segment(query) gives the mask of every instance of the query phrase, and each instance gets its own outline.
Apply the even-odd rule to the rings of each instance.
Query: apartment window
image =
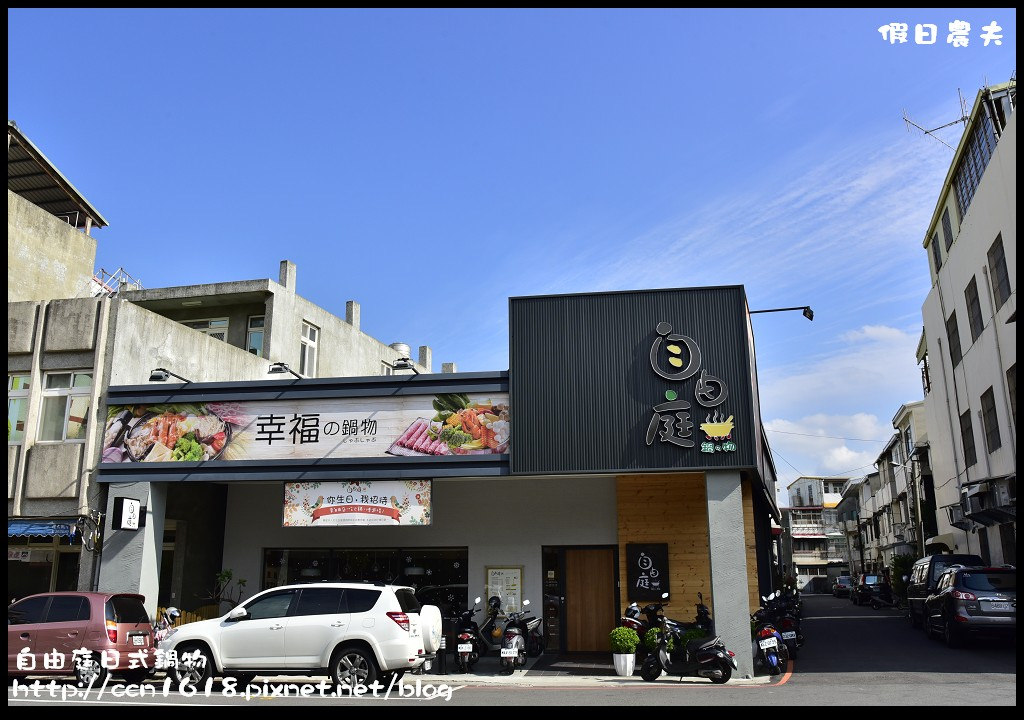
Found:
[[[941,249],[940,249],[938,232],[936,232],[933,237],[931,243],[934,262],[936,273],[938,272],[941,267],[942,263]]]
[[[39,440],[43,442],[84,441],[87,425],[92,386],[92,371],[46,373],[42,393],[42,410],[40,423]]]
[[[984,325],[977,286],[976,277],[973,277],[965,290],[965,298],[968,311],[969,323],[972,337],[972,341],[976,341],[982,333],[984,329]]]
[[[904,431],[904,445],[906,454],[908,461],[913,458],[914,450],[914,442],[912,430],[912,427],[908,426]]]
[[[961,219],[965,216],[978,185],[996,146],[995,131],[987,116],[983,113],[972,129],[959,163],[954,173],[952,185],[955,191],[959,215]]]
[[[1007,385],[1009,393],[1011,408],[1013,422],[1016,423],[1016,397],[1015,374],[1015,364],[1006,371]]]
[[[247,351],[259,357],[263,356],[265,316],[261,315],[259,316],[250,316],[248,319],[247,342],[246,347]]]
[[[307,322],[303,322],[302,327],[302,334],[300,346],[300,351],[299,374],[308,377],[315,377],[317,368],[317,345],[319,337],[319,328]]]
[[[954,369],[959,365],[962,359],[962,353],[956,316],[954,311],[946,322],[946,329],[951,362]]]
[[[995,404],[993,388],[991,387],[981,396],[982,410],[982,416],[986,439],[986,444],[989,454],[1001,447],[1001,441]]]
[[[1009,297],[1011,291],[1001,234],[999,234],[987,253],[989,269],[993,286],[993,290],[995,298],[996,310],[1000,309]]]
[[[30,375],[26,374],[9,375],[8,388],[8,438],[9,444],[19,444],[23,443],[28,406],[28,398],[30,387]]]
[[[188,327],[203,333],[209,336],[223,341],[227,341],[228,329],[229,323],[228,318],[215,318],[211,319],[207,319],[184,321],[183,324]]]
[[[964,454],[965,466],[970,467],[977,463],[977,458],[970,409],[960,416],[960,423],[961,437]]]
[[[953,235],[948,206],[944,211],[942,216],[941,223],[945,247],[947,254],[951,247],[953,240]]]

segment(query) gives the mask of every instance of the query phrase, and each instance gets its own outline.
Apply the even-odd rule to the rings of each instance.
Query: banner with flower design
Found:
[[[283,527],[314,527],[368,525],[429,525],[431,521],[431,480],[387,480],[382,481],[324,482],[284,483]]]

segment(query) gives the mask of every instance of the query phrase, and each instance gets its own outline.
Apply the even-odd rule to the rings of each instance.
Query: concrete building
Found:
[[[844,532],[839,522],[837,508],[842,498],[842,489],[849,478],[801,477],[788,485],[789,507],[782,509],[784,533],[783,547],[790,573],[796,578],[799,588],[817,592],[828,591],[835,578],[849,572],[849,555]]]
[[[937,533],[925,539],[925,552],[950,551],[979,554],[990,563],[1016,562],[1015,503],[1016,443],[1016,148],[1015,81],[980,90],[942,187],[923,244],[928,259],[932,286],[922,308],[924,327],[918,354],[923,374],[928,435],[927,462],[932,471],[937,511]]]
[[[147,290],[121,270],[111,273],[95,270],[96,240],[87,233],[108,223],[13,123],[9,123],[8,454],[8,506],[9,528],[8,599],[42,591],[98,588],[143,592],[152,611],[160,603],[196,604],[221,568],[227,490],[223,487],[177,486],[172,492],[150,493],[147,485],[135,494],[155,520],[137,533],[111,533],[111,512],[105,487],[95,483],[108,418],[107,387],[147,383],[154,368],[163,368],[190,381],[295,380],[289,373],[267,375],[272,361],[303,370],[303,376],[390,374],[410,350],[399,342],[391,347],[359,331],[359,305],[350,300],[344,320],[313,304],[295,293],[295,265],[282,261],[280,283],[266,280]],[[407,367],[417,372],[429,372],[431,350],[425,344]]]

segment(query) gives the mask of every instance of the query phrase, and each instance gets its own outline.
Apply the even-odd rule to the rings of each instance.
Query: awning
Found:
[[[44,520],[40,519],[9,519],[8,526],[8,537],[47,536],[73,537],[78,531],[78,518]]]
[[[925,544],[926,548],[932,545],[943,545],[951,552],[955,549],[956,543],[954,535],[950,533],[942,534],[926,539]]]

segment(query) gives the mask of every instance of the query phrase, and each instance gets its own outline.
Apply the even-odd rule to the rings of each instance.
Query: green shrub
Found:
[[[638,634],[632,628],[624,627],[616,627],[610,634],[611,649],[614,654],[631,654],[635,653],[640,641]]]
[[[649,629],[645,634],[644,641],[645,646],[649,651],[653,652],[657,650],[660,639],[661,628],[654,627]],[[675,649],[674,640],[671,636],[668,641],[668,649],[670,652]]]

